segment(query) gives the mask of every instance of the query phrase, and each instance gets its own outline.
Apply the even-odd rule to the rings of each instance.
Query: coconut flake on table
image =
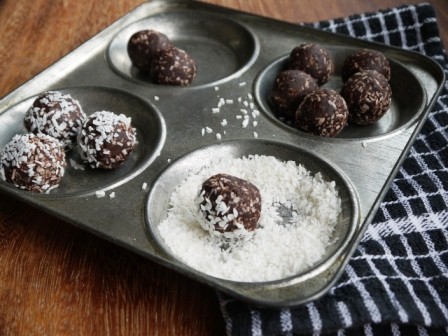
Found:
[[[271,156],[261,156],[256,155],[242,158],[225,158],[205,166],[198,172],[192,172],[181,182],[170,198],[167,218],[158,225],[158,230],[166,245],[172,253],[192,268],[210,275],[228,280],[258,282],[280,279],[296,274],[307,269],[320,260],[331,242],[332,236],[341,208],[341,202],[334,182],[325,182],[320,174],[313,175],[301,165],[296,165],[294,161],[282,162]],[[250,240],[225,240],[211,235],[203,229],[198,222],[198,206],[195,202],[195,198],[203,182],[209,177],[219,173],[230,174],[251,182],[260,190],[262,200],[261,215],[258,228]],[[287,218],[283,215],[286,211],[289,215]]]
[[[99,190],[100,191],[95,191],[95,195],[97,198],[101,198],[105,197],[106,194],[105,191]]]

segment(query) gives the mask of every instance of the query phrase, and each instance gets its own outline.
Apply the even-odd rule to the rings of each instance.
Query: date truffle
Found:
[[[390,65],[388,60],[384,54],[378,51],[369,49],[360,49],[352,54],[346,57],[343,63],[341,72],[342,78],[344,82],[350,78],[354,73],[359,72],[365,70],[374,70],[380,73],[389,81],[391,76],[391,72]]]
[[[228,174],[218,174],[210,177],[203,183],[197,198],[197,202],[199,205],[199,222],[203,228],[211,233],[212,235],[223,236],[227,238],[241,238],[250,236],[256,228],[260,217],[261,207],[261,198],[260,193],[257,187],[248,181]]]
[[[128,54],[132,64],[137,68],[143,71],[151,71],[151,63],[154,56],[162,50],[171,46],[171,43],[168,37],[164,34],[160,32],[153,30],[143,30],[137,32],[132,35],[128,42],[127,49]]]
[[[341,94],[347,104],[349,112],[349,122],[360,125],[366,125],[373,124],[385,114],[391,105],[392,90],[386,78],[381,74],[373,70],[365,70],[367,71],[358,72],[351,76],[342,87]]]
[[[154,57],[151,68],[151,73],[153,81],[158,84],[177,86],[185,86],[190,85],[197,73],[196,64],[189,54],[188,54],[183,50],[172,46],[172,47],[162,50]]]
[[[271,102],[276,113],[280,116],[293,120],[298,107],[306,95],[318,88],[316,80],[308,74],[302,71],[296,70],[286,70],[279,73],[276,77],[271,94]]]
[[[78,137],[79,151],[82,159],[88,162],[92,168],[112,169],[116,168],[126,161],[133,150],[136,143],[136,132],[131,126],[131,119],[122,114],[117,115],[109,111],[98,111],[89,116],[84,123],[81,131]]]
[[[33,103],[26,113],[24,119],[25,125],[28,131],[35,133],[43,133],[58,139],[65,148],[72,148],[75,144],[79,132],[82,124],[86,117],[79,102],[68,94],[63,94],[58,91],[48,91],[40,95]]]
[[[65,159],[65,153],[60,143],[57,139],[41,133],[38,134],[29,133],[25,134],[17,134],[13,138],[4,148],[0,154],[0,176],[6,181],[21,189],[34,192],[41,193],[47,192],[57,187],[65,171],[66,162]]]
[[[301,104],[300,104],[296,114],[296,125],[298,129],[317,135],[328,137],[333,137],[340,133],[347,123],[348,115],[348,111],[346,103],[342,97],[336,92],[330,89],[326,89],[320,88],[307,95]]]
[[[322,85],[327,82],[334,71],[334,63],[328,50],[314,43],[305,43],[294,48],[291,52],[289,58],[289,69],[299,70],[307,73],[317,80],[318,84]]]

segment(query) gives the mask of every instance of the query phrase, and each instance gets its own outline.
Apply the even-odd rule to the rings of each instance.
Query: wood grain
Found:
[[[0,195],[0,321],[0,335],[210,335],[225,335],[224,324],[214,290],[173,272],[89,234],[62,221],[4,195]],[[79,0],[0,0],[0,96],[3,96],[28,80],[142,2],[137,0],[93,1]],[[308,22],[390,7],[415,1],[393,0],[302,0],[298,2],[294,0],[208,0],[208,2],[292,22]],[[448,37],[448,7],[445,0],[433,0],[445,45]]]

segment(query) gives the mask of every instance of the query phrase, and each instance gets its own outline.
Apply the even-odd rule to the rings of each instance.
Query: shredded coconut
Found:
[[[171,196],[167,218],[158,225],[158,229],[167,246],[175,255],[192,268],[210,275],[230,280],[255,282],[275,280],[294,275],[309,268],[321,259],[327,247],[332,243],[332,236],[341,208],[341,202],[334,182],[324,181],[320,173],[313,175],[302,166],[292,161],[282,162],[273,157],[256,155],[242,158],[226,158],[205,166],[198,172],[191,172],[180,184]],[[203,182],[216,173],[224,173],[233,175],[251,182],[260,190],[262,200],[261,215],[258,228],[250,240],[226,240],[211,235],[201,227],[197,220],[199,211],[195,198]]]
[[[101,198],[105,196],[106,195],[105,191],[99,190],[101,191],[95,191],[95,195],[97,198]]]

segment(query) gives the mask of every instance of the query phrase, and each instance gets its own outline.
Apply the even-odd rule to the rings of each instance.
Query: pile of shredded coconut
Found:
[[[271,156],[255,156],[239,158],[228,158],[222,159],[202,168],[198,173],[194,172],[188,175],[171,195],[167,218],[159,224],[158,229],[165,243],[178,258],[194,269],[219,278],[238,281],[256,282],[276,280],[291,276],[309,268],[321,259],[327,247],[332,243],[331,238],[342,206],[334,182],[325,182],[319,173],[313,176],[308,170],[292,161],[282,162]],[[258,228],[250,240],[225,240],[211,235],[201,227],[198,221],[198,206],[195,202],[195,198],[203,182],[216,173],[226,173],[249,181],[258,187],[262,198],[261,215]]]

